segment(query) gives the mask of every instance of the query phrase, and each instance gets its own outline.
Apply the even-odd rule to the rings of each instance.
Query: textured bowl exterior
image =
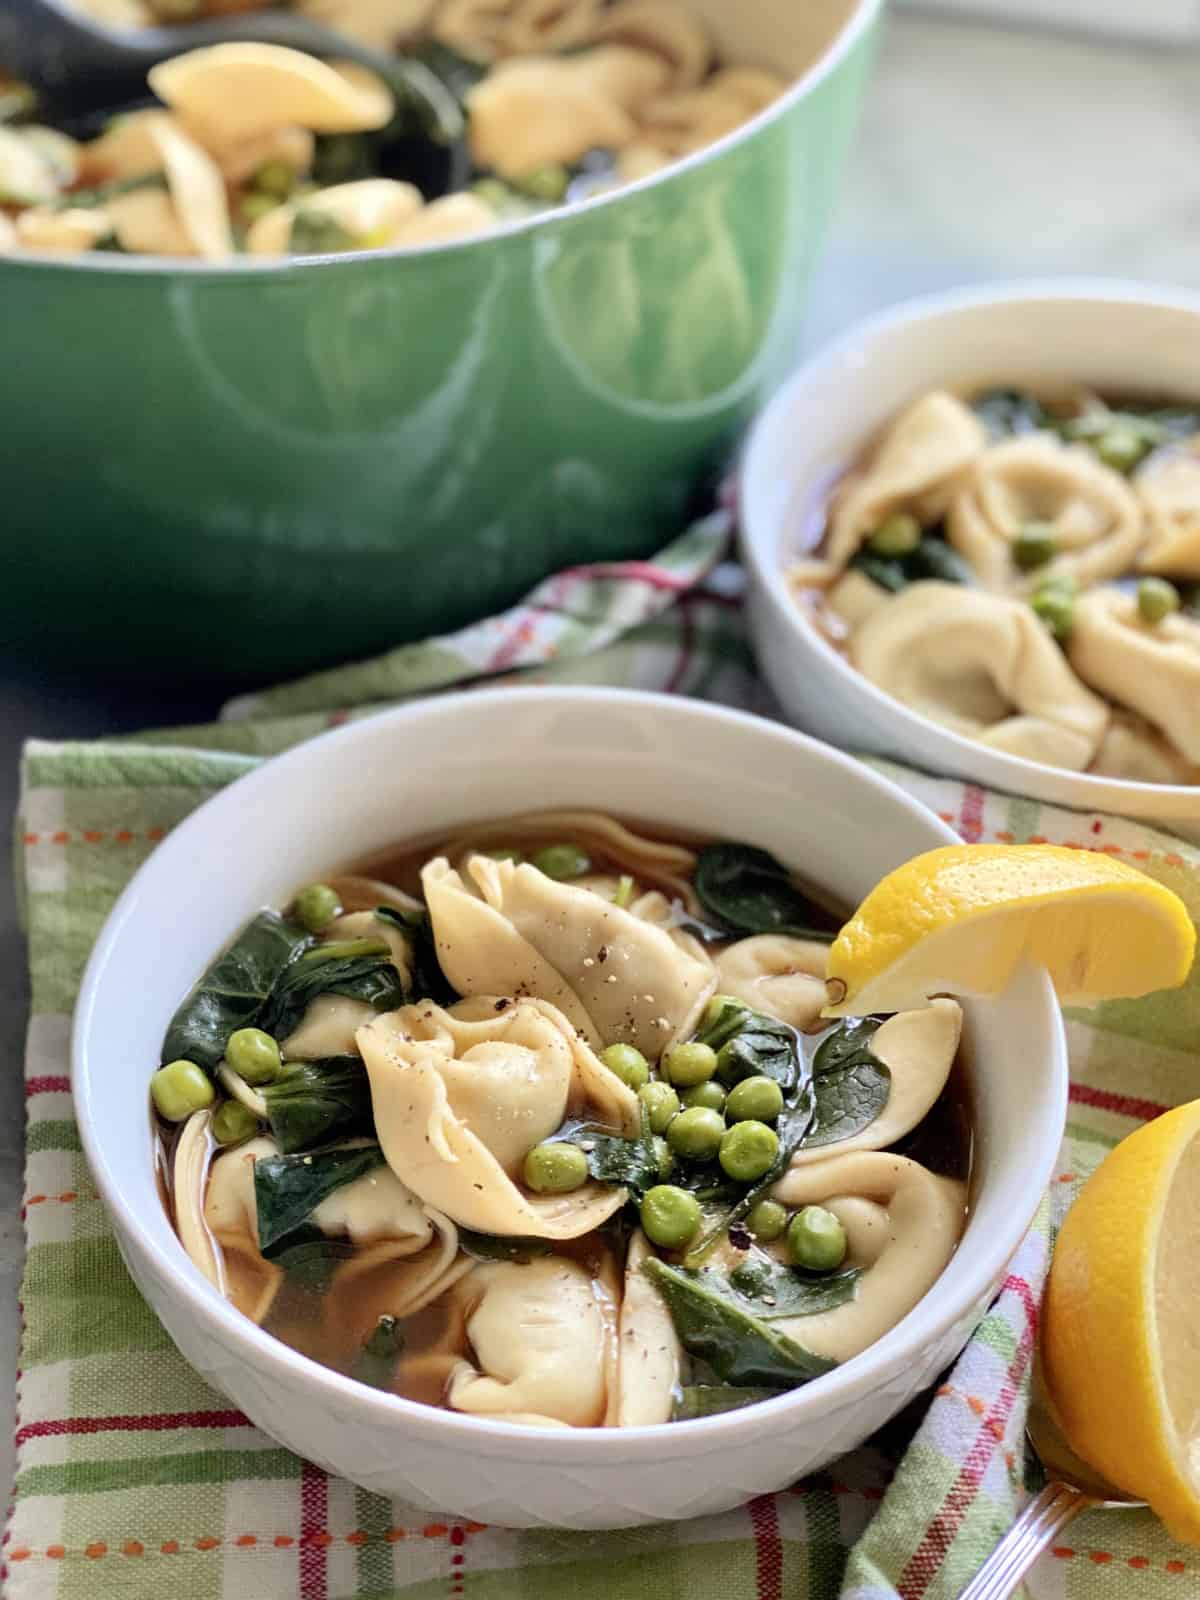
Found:
[[[929,813],[850,759],[776,725],[694,702],[610,691],[526,689],[469,694],[407,708],[325,735],[237,782],[169,835],[114,908],[89,963],[74,1027],[73,1084],[84,1149],[134,1278],[187,1359],[267,1432],[323,1466],[369,1488],[436,1509],[510,1526],[616,1527],[712,1512],[785,1484],[858,1444],[936,1377],[962,1347],[1003,1276],[1053,1168],[1066,1110],[1066,1058],[1058,1012],[1044,975],[1027,969],[1005,996],[967,1007],[965,1039],[976,1132],[975,1198],[964,1242],[942,1278],[907,1318],[866,1353],[815,1383],[762,1407],[693,1423],[626,1430],[531,1430],[422,1407],[352,1383],[288,1350],[234,1311],[188,1261],[157,1198],[144,1096],[163,1032],[178,1000],[233,929],[263,903],[279,902],[300,882],[397,839],[485,816],[551,805],[594,805],[751,840],[805,866],[840,898],[856,901],[892,866],[952,837]]]
[[[1104,390],[1200,400],[1200,297],[1135,285],[1062,281],[967,291],[912,302],[865,324],[817,355],[776,396],[756,424],[746,451],[742,487],[742,551],[750,580],[749,617],[760,666],[795,725],[848,750],[881,754],[939,773],[1070,808],[1104,811],[1148,821],[1200,840],[1200,788],[1145,784],[1073,773],[996,752],[939,726],[890,697],[853,669],[812,627],[790,597],[783,575],[785,564],[799,552],[799,514],[805,494],[855,458],[890,417],[908,401],[933,386],[962,390],[990,382],[1045,385],[1071,378]]]
[[[173,673],[247,679],[311,669],[454,628],[511,603],[538,579],[566,564],[647,554],[680,528],[692,500],[795,354],[806,291],[857,110],[880,0],[862,0],[838,44],[774,112],[705,155],[625,192],[487,237],[407,254],[383,252],[290,265],[170,266],[117,255],[74,262],[0,255],[0,371],[20,378],[0,385],[0,473],[5,485],[0,626],[13,647],[116,668],[167,661]]]

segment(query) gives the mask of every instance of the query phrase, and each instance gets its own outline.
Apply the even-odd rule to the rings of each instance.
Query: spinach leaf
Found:
[[[787,1024],[751,1010],[746,1016],[741,1027],[718,1051],[718,1073],[722,1082],[732,1085],[747,1077],[759,1075],[769,1077],[780,1085],[785,1095],[797,1087],[801,1075],[803,1054],[797,1030]]]
[[[167,1031],[162,1052],[163,1064],[180,1057],[192,1060],[212,1074],[223,1058],[227,1039],[237,1029],[257,1022],[259,1011],[293,958],[313,942],[308,934],[271,910],[259,913],[238,935],[229,948],[208,968],[200,982],[177,1011]]]
[[[710,1291],[740,1309],[764,1321],[813,1315],[838,1308],[855,1297],[861,1270],[853,1269],[822,1275],[812,1275],[778,1263],[766,1256],[759,1256],[736,1267],[728,1277],[711,1270],[704,1271],[699,1276]]]
[[[793,1388],[833,1369],[836,1363],[808,1351],[761,1318],[745,1311],[713,1291],[706,1274],[691,1273],[652,1257],[643,1264],[643,1270],[664,1298],[680,1341],[690,1354],[705,1361],[723,1381],[734,1386]]]
[[[288,250],[293,255],[321,255],[345,252],[363,248],[363,241],[352,234],[331,216],[315,208],[297,210],[293,218],[288,238]]]
[[[972,401],[972,409],[983,424],[993,442],[1046,429],[1053,423],[1037,397],[1028,392],[1001,388],[983,392]]]
[[[392,1388],[396,1366],[405,1344],[403,1331],[397,1317],[385,1314],[380,1316],[376,1327],[365,1341],[353,1365],[352,1376],[359,1381],[377,1388],[388,1390]]]
[[[858,550],[849,565],[860,571],[879,586],[892,593],[898,593],[912,583],[930,579],[970,586],[976,582],[972,569],[943,538],[932,534],[924,536],[913,550],[900,557],[880,557],[865,548]]]
[[[836,1024],[822,1035],[813,1058],[813,1071],[816,1076],[850,1064],[865,1057],[874,1060],[869,1048],[871,1040],[885,1019],[873,1017],[851,1018]]]
[[[639,1201],[647,1190],[662,1181],[645,1106],[641,1110],[641,1131],[635,1138],[625,1138],[607,1129],[588,1124],[574,1125],[556,1135],[557,1140],[578,1146],[586,1154],[590,1176],[598,1182],[628,1188],[632,1198]]]
[[[309,1003],[320,995],[335,994],[367,1002],[382,1011],[403,1005],[405,997],[403,982],[384,941],[365,939],[323,942],[299,955],[280,973],[257,1024],[277,1038],[285,1038],[298,1026]]]
[[[672,1414],[672,1421],[687,1421],[723,1413],[775,1398],[788,1391],[779,1387],[765,1388],[736,1387],[723,1384],[685,1386],[681,1389]]]
[[[271,1132],[285,1156],[340,1138],[374,1134],[369,1078],[358,1056],[337,1056],[309,1062],[294,1061],[285,1063],[279,1077],[259,1090],[266,1102]]]
[[[453,1004],[459,997],[445,977],[438,962],[430,917],[427,911],[403,912],[391,906],[380,906],[375,909],[375,917],[403,929],[408,936],[411,950],[412,990],[409,1001],[429,999],[440,1005]]]
[[[813,939],[830,939],[838,926],[835,917],[795,887],[785,867],[766,850],[744,844],[724,842],[706,846],[699,854],[694,879],[695,891],[706,914],[737,933],[750,934],[777,932]]]
[[[805,1148],[814,1148],[841,1142],[854,1137],[875,1121],[885,1108],[890,1094],[890,1071],[881,1063],[864,1059],[823,1074],[814,1081],[816,1108],[812,1125],[803,1142]]]
[[[542,1256],[550,1252],[550,1244],[546,1241],[532,1237],[514,1237],[491,1235],[459,1228],[459,1245],[466,1254],[483,1261],[495,1261],[524,1262],[536,1256]]]
[[[870,1043],[883,1020],[870,1017],[849,1019],[826,1033],[816,1051],[813,1059],[815,1110],[812,1125],[803,1142],[807,1149],[841,1142],[858,1134],[882,1113],[890,1096],[891,1079],[889,1069],[871,1052]]]
[[[332,1193],[383,1163],[383,1153],[377,1144],[358,1147],[326,1150],[310,1155],[287,1155],[260,1157],[253,1165],[260,1249],[268,1256],[286,1239],[307,1222],[319,1205]]]

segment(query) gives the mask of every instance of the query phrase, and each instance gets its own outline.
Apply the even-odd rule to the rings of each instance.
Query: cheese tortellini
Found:
[[[963,1013],[949,998],[887,1018],[825,1019],[826,942],[773,930],[827,927],[834,907],[758,842],[686,839],[574,807],[445,829],[298,890],[282,910],[259,910],[215,958],[171,1019],[150,1089],[172,1220],[183,1250],[214,1292],[290,1348],[362,1384],[453,1413],[542,1429],[654,1427],[708,1415],[813,1381],[895,1325],[930,1287],[963,1233],[971,1134],[956,1068]]]
[[[926,720],[995,750],[1058,769],[1141,783],[1194,784],[1200,777],[1194,721],[1196,640],[1200,632],[1200,406],[1110,402],[1088,391],[1061,391],[1044,399],[1029,391],[1000,389],[962,396],[934,389],[909,404],[883,432],[872,452],[843,477],[828,500],[823,540],[790,563],[785,577],[796,602],[828,642],[874,685]]]
[[[720,61],[707,22],[686,0],[296,0],[302,13],[360,45],[410,58],[394,75],[272,44],[234,41],[192,50],[156,65],[147,76],[157,109],[113,117],[107,130],[84,146],[43,126],[0,127],[0,251],[74,254],[102,250],[221,261],[242,253],[257,257],[312,256],[353,250],[410,249],[471,238],[511,218],[526,217],[644,178],[751,121],[787,89],[787,80],[765,66]],[[171,0],[74,0],[107,25],[124,27],[179,19]],[[198,9],[222,10],[218,0],[195,0]],[[125,157],[144,146],[135,173]]]

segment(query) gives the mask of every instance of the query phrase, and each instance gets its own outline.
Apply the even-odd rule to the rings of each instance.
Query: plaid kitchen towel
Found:
[[[81,1154],[68,1085],[69,1018],[88,951],[115,897],[161,837],[196,806],[262,758],[329,726],[409,697],[484,681],[606,683],[682,692],[771,713],[740,626],[738,571],[725,564],[731,514],[723,509],[652,560],[567,571],[543,584],[512,612],[458,633],[234,703],[219,724],[91,744],[32,744],[25,753],[19,836],[33,991],[28,1050],[27,1258],[15,1500],[4,1544],[8,1600],[160,1600],[165,1590],[191,1600],[387,1600],[390,1596],[516,1600],[625,1600],[951,1600],[1010,1521],[1022,1491],[1025,1398],[1051,1230],[1080,1182],[1123,1134],[1199,1090],[1200,984],[1159,999],[1110,1004],[1069,1021],[1073,1079],[1069,1128],[1052,1193],[985,1322],[937,1391],[832,1470],[723,1516],[620,1534],[513,1532],[428,1514],[332,1479],[263,1436],[185,1365],[126,1277]],[[1047,840],[1111,852],[1159,877],[1200,913],[1200,852],[1124,820],[1059,811],[885,765],[887,773],[970,840]],[[1114,1600],[1200,1593],[1200,1558],[1170,1542],[1147,1512],[1093,1513],[1040,1566],[1029,1588],[1038,1600]]]

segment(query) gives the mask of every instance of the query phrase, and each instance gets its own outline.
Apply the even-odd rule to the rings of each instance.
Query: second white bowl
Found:
[[[1066,771],[996,751],[948,730],[898,702],[856,671],[811,625],[788,591],[784,569],[800,552],[800,507],[831,474],[855,461],[882,427],[909,401],[935,386],[963,390],[993,385],[1042,387],[1077,381],[1111,393],[1145,392],[1200,401],[1200,296],[1119,283],[1075,281],[1021,284],[957,292],[908,303],[860,326],[812,359],[775,397],[756,425],[743,462],[742,549],[750,580],[749,618],[762,669],[789,715],[799,726],[846,749],[886,755],[932,772],[1076,809],[1105,811],[1147,820],[1189,837],[1200,838],[1200,788],[1127,781]]]

